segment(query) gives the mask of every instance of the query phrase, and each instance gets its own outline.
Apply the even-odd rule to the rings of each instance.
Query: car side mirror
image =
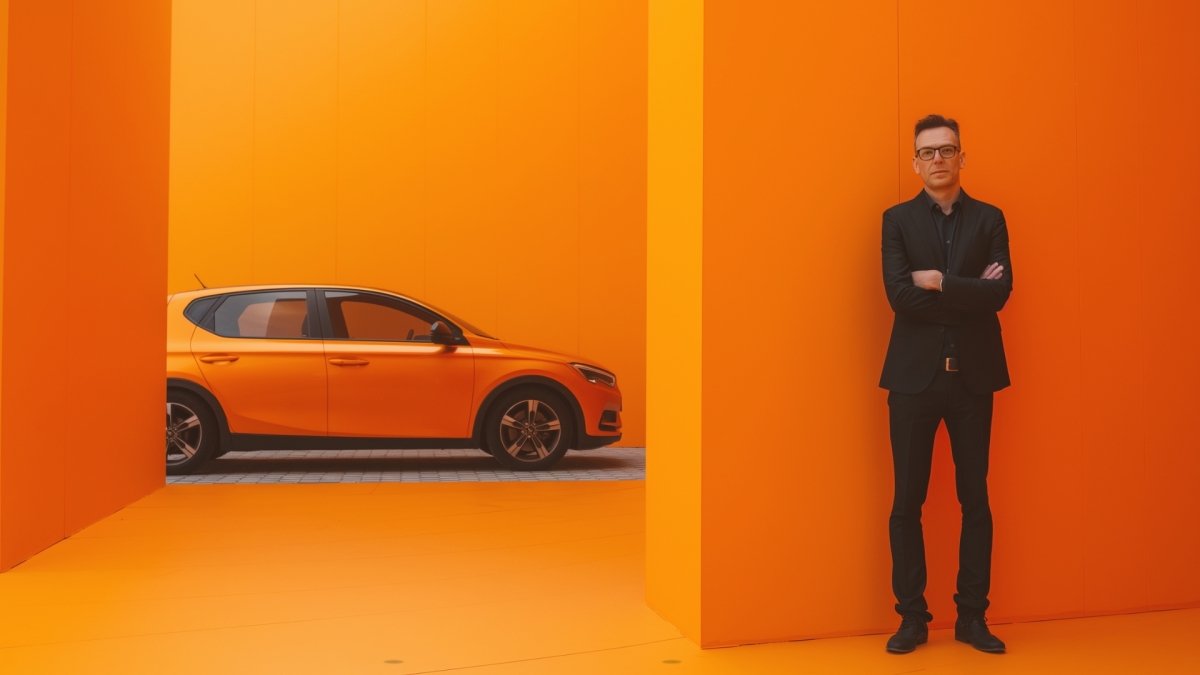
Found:
[[[435,321],[431,326],[431,342],[444,345],[457,345],[458,341],[455,336],[444,322],[440,321]]]

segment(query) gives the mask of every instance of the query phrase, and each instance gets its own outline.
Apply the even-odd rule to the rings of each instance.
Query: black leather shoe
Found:
[[[961,618],[955,623],[955,639],[969,644],[978,650],[990,653],[1003,653],[1006,649],[1005,643],[990,632],[985,619],[981,616]]]
[[[905,617],[902,621],[898,631],[888,640],[886,647],[887,651],[893,653],[908,653],[914,651],[918,645],[926,643],[928,639],[928,627],[925,621],[916,617]]]

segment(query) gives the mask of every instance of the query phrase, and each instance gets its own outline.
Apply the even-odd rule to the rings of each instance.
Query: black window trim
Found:
[[[411,340],[357,340],[349,337],[343,338],[334,337],[333,328],[328,309],[328,300],[325,295],[326,292],[345,292],[380,297],[413,309],[418,316],[423,314],[433,316],[435,321],[441,321],[448,326],[456,339],[456,344],[470,345],[459,326],[441,314],[427,307],[403,297],[380,291],[355,288],[321,287],[315,290],[317,310],[321,327],[320,331],[328,342],[365,342],[403,344],[435,344],[437,343]]]
[[[314,289],[309,287],[285,287],[279,288],[263,289],[240,291],[204,296],[194,299],[188,306],[193,303],[216,297],[217,301],[210,306],[196,326],[211,334],[224,339],[247,340],[323,340],[325,332],[321,320],[314,321],[313,317],[318,315],[316,310],[320,307]],[[251,295],[273,293],[287,293],[290,292],[302,292],[306,294],[309,327],[312,334],[306,337],[283,338],[273,337],[231,336],[217,333],[215,329],[215,312],[231,297],[245,295]]]

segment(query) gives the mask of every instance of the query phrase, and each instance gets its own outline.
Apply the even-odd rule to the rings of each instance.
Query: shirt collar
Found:
[[[920,194],[924,198],[926,206],[931,210],[936,209],[938,214],[942,214],[940,207],[937,203],[928,193],[925,189],[921,189]],[[956,213],[961,207],[965,197],[965,191],[960,187],[958,195],[953,203],[951,214]]]

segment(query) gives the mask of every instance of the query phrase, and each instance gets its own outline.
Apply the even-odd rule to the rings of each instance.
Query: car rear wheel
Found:
[[[179,475],[190,474],[207,461],[214,457],[218,443],[218,434],[215,416],[204,402],[193,394],[181,391],[168,391],[166,407],[166,471],[168,475]]]
[[[520,388],[500,396],[490,410],[485,423],[486,446],[493,456],[504,467],[519,470],[539,470],[548,468],[557,462],[566,452],[574,431],[573,417],[567,404],[560,396],[546,390],[534,388]]]

